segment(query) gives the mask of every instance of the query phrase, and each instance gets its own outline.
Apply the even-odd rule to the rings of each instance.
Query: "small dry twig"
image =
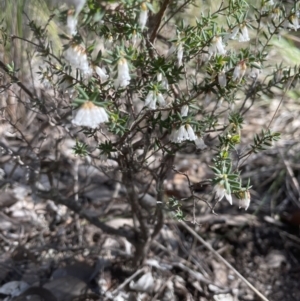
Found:
[[[198,234],[190,227],[184,222],[180,222],[183,227],[187,230],[206,248],[213,253],[213,255],[223,262],[226,266],[230,269],[258,296],[264,301],[270,301],[261,293],[245,278],[224,258],[217,252],[212,248],[210,244],[209,244]]]

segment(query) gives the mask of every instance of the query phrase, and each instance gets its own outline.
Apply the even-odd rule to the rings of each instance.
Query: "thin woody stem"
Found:
[[[169,4],[172,1],[170,0],[165,0],[162,5],[159,12],[158,13],[155,18],[155,23],[154,28],[151,35],[150,40],[151,43],[154,43],[156,37],[161,23],[161,21]]]
[[[32,92],[21,82],[20,81],[16,76],[11,73],[5,64],[1,61],[0,62],[0,68],[2,68],[10,77],[28,96],[32,99],[34,99],[36,98]]]

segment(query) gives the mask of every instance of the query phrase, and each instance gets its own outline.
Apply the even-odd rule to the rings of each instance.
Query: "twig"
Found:
[[[154,28],[151,35],[150,40],[151,43],[154,43],[154,41],[157,35],[161,21],[168,6],[170,2],[170,0],[165,0],[162,5],[160,9],[160,10],[155,18],[155,23]]]
[[[187,0],[167,19],[159,29],[157,33],[159,33],[162,29],[176,14],[184,7],[192,1],[193,0]]]
[[[294,80],[295,76],[295,74],[290,80],[290,81],[286,87],[286,88],[277,107],[275,112],[272,117],[272,118],[267,128],[268,129],[270,129],[270,127],[274,119],[277,114],[279,109],[283,102],[285,96],[290,87]]]
[[[223,262],[226,266],[234,272],[246,285],[264,301],[270,301],[261,293],[245,278],[224,258],[217,252],[212,248],[210,244],[209,244],[198,234],[184,222],[181,221],[180,224],[187,230],[206,248],[213,253],[213,255]]]
[[[28,96],[32,99],[35,99],[35,97],[31,91],[23,84],[22,84],[18,78],[11,73],[5,64],[1,61],[0,62],[0,68],[2,68],[10,77]]]
[[[285,160],[284,156],[281,150],[279,150],[280,155],[287,171],[287,173],[291,179],[292,183],[292,185],[297,194],[297,201],[295,201],[296,206],[299,208],[300,206],[300,187],[298,182],[291,167],[289,162]]]

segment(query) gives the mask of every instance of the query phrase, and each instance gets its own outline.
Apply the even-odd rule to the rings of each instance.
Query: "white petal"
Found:
[[[178,139],[181,141],[179,142],[189,140],[189,133],[187,131],[185,126],[183,124],[179,129],[179,135]]]
[[[89,118],[85,121],[86,126],[94,129],[98,126],[100,122],[97,121],[99,121],[98,118],[98,110],[90,110],[89,114]]]
[[[216,192],[216,196],[218,199],[218,201],[221,201],[225,195],[225,190],[224,186],[223,186],[220,184],[216,184],[214,188],[215,194]]]
[[[164,98],[162,94],[160,93],[158,93],[157,98],[157,100],[160,106],[163,107],[166,105],[165,99]]]
[[[247,27],[244,24],[241,29],[239,40],[239,42],[246,42],[250,40]]]
[[[230,204],[231,206],[232,204],[232,198],[231,194],[228,194],[225,190],[225,197],[228,201]]]
[[[239,27],[238,26],[234,28],[230,34],[229,39],[235,39],[235,38],[239,31]]]
[[[82,124],[83,120],[87,119],[86,118],[86,111],[82,109],[79,109],[76,114],[74,119],[72,121],[73,124],[78,125]]]
[[[145,106],[149,107],[150,109],[155,110],[156,108],[156,96],[154,91],[149,91],[145,100]]]
[[[188,115],[188,111],[189,109],[188,105],[184,105],[183,107],[182,105],[181,111],[181,115],[182,117],[186,117]]]
[[[193,141],[195,141],[197,137],[196,136],[192,127],[188,124],[187,126],[186,124],[186,128],[188,135],[188,140]]]
[[[130,79],[129,72],[129,68],[127,62],[125,58],[121,58],[118,63],[118,75],[120,76],[124,76],[122,77],[127,78],[129,77]]]
[[[96,66],[95,69],[96,72],[99,77],[100,77],[101,81],[104,81],[109,77],[106,72],[105,69],[101,68],[98,66]]]
[[[240,209],[243,208],[246,210],[247,210],[250,204],[250,198],[242,198],[244,199],[239,199],[239,207]]]
[[[217,52],[217,54],[225,55],[226,53],[226,51],[222,43],[222,38],[220,37],[216,44]]]
[[[177,54],[178,66],[181,66],[182,65],[183,53],[183,48],[182,44],[179,44],[177,50]]]
[[[70,14],[68,14],[67,19],[67,26],[68,30],[71,35],[76,35],[77,31],[77,19],[74,15]]]
[[[100,108],[100,113],[102,117],[102,122],[104,123],[109,121],[109,117],[105,109],[100,107],[99,110]]]
[[[241,73],[241,67],[239,63],[235,68],[233,74],[232,80],[235,81],[239,79],[240,79]]]
[[[148,12],[149,11],[145,10],[142,9],[139,16],[139,25],[142,31],[144,30],[142,29],[144,29],[147,22],[148,16]]]

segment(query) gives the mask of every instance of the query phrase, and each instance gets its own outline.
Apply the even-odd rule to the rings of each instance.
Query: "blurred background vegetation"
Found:
[[[64,6],[66,9],[66,4],[71,5],[75,0],[67,0],[63,1],[57,0],[0,0],[0,18],[3,28],[7,28],[8,39],[6,46],[0,45],[2,55],[4,54],[3,60],[7,63],[13,61],[20,68],[26,61],[26,51],[33,48],[28,43],[17,39],[10,40],[10,36],[18,36],[30,39],[32,36],[28,24],[31,19],[41,25],[45,24],[48,21],[50,16],[58,13],[57,7]],[[271,53],[272,57],[272,61],[276,64],[282,62],[290,65],[297,64],[300,52],[297,46],[300,42],[296,32],[287,32],[285,35],[273,41],[277,53]],[[177,14],[174,22],[179,22],[183,19],[185,23],[194,23],[196,18],[200,18],[202,13],[206,13],[209,11],[215,11],[220,4],[219,1],[213,1],[193,0],[189,2],[193,5],[188,5],[188,9],[183,10],[181,14]],[[54,50],[59,50],[61,46],[61,42],[58,36],[61,27],[55,18],[49,22],[48,30]],[[171,2],[171,9],[176,10],[182,1],[182,5],[185,1],[180,0]],[[260,0],[247,1],[249,5],[257,6]],[[119,1],[108,1],[98,0],[101,4],[108,2],[121,2]]]

